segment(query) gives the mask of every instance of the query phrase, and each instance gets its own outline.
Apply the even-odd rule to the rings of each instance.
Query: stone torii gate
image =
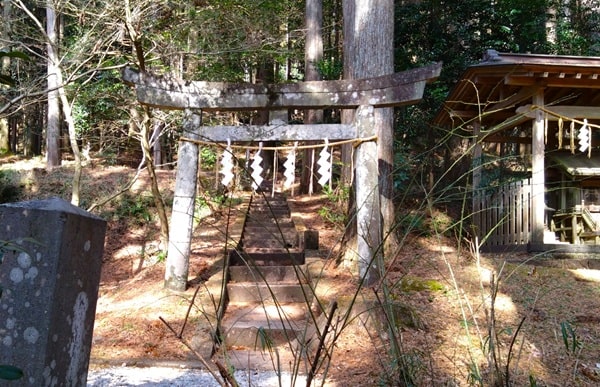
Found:
[[[131,68],[125,68],[123,72],[124,82],[135,87],[136,95],[139,102],[156,108],[186,110],[182,136],[193,141],[181,141],[179,149],[177,173],[169,236],[169,242],[165,275],[165,287],[182,291],[186,289],[193,222],[199,150],[197,140],[217,142],[234,141],[292,141],[356,139],[358,144],[355,154],[355,167],[357,216],[357,246],[359,273],[363,278],[370,269],[377,266],[382,238],[378,185],[378,166],[376,132],[373,122],[373,108],[414,104],[421,99],[426,84],[439,76],[442,64],[438,63],[429,66],[384,76],[360,80],[316,81],[273,85],[224,83],[218,82],[186,81],[139,72]],[[285,110],[290,109],[321,109],[325,108],[356,109],[354,124],[329,124],[289,125],[284,122],[272,122],[267,125],[224,126],[201,126],[201,111]]]

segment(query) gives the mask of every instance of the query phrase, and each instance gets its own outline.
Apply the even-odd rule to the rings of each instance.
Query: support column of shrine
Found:
[[[544,239],[545,217],[545,142],[545,127],[544,112],[538,108],[535,112],[535,117],[532,126],[532,176],[531,180],[532,190],[532,195],[531,199],[532,207],[532,231],[531,242],[534,244],[543,244]],[[539,89],[533,97],[533,104],[540,107],[544,107],[544,89]]]

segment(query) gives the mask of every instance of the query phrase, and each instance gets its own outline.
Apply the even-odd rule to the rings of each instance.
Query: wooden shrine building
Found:
[[[472,223],[476,234],[487,250],[528,249],[532,251],[600,251],[600,57],[586,57],[500,53],[489,49],[481,62],[467,68],[435,119],[434,125],[452,129],[471,139],[472,170],[471,188],[473,204]]]

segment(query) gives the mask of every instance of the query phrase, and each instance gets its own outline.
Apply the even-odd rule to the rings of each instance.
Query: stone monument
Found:
[[[86,385],[100,275],[106,225],[105,221],[59,198],[0,205],[0,284],[2,291],[0,302],[0,364],[16,366],[23,370],[25,377],[5,384],[11,386],[82,386]]]

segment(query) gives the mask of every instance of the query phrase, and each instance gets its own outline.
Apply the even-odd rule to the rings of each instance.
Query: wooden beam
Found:
[[[484,109],[488,112],[499,111],[516,105],[534,96],[538,92],[539,88],[535,86],[525,87],[521,89],[516,93]]]
[[[200,139],[209,141],[220,142],[226,142],[229,138],[232,142],[261,141],[299,141],[322,140],[326,137],[329,140],[340,140],[357,138],[357,131],[354,125],[332,124],[315,124],[313,125],[260,125],[238,126],[204,126],[194,129]]]
[[[563,78],[557,77],[547,77],[549,78],[530,76],[517,76],[509,75],[504,78],[504,82],[506,85],[517,86],[532,86],[557,87],[589,88],[595,89],[600,88],[600,78],[589,75],[584,75],[578,78],[576,77]]]
[[[555,105],[553,106],[546,106],[545,109],[564,117],[579,119],[587,118],[588,119],[600,119],[600,106],[575,106]],[[535,110],[531,109],[531,104],[519,106],[516,111],[517,113],[522,114],[529,118],[535,118],[536,114]],[[558,117],[548,113],[547,120],[558,120]]]
[[[520,125],[525,122],[526,122],[532,119],[522,114],[516,114],[507,119],[500,123],[489,128],[481,131],[482,139],[484,139],[487,137],[498,133],[504,130],[513,128]]]
[[[347,108],[355,108],[361,105],[370,105],[381,107],[413,104],[422,98],[425,84],[437,78],[441,70],[441,62],[429,66],[374,78],[354,80],[302,82],[289,84],[262,85],[246,83],[240,84],[216,82],[186,81],[139,72],[129,67],[124,69],[122,75],[124,82],[135,87],[138,100],[143,104],[166,109],[239,110],[273,109],[290,108],[324,108],[328,107]]]
[[[532,144],[532,137],[509,136],[502,136],[497,134],[493,134],[485,137],[483,141],[493,143],[500,143],[523,144]]]

